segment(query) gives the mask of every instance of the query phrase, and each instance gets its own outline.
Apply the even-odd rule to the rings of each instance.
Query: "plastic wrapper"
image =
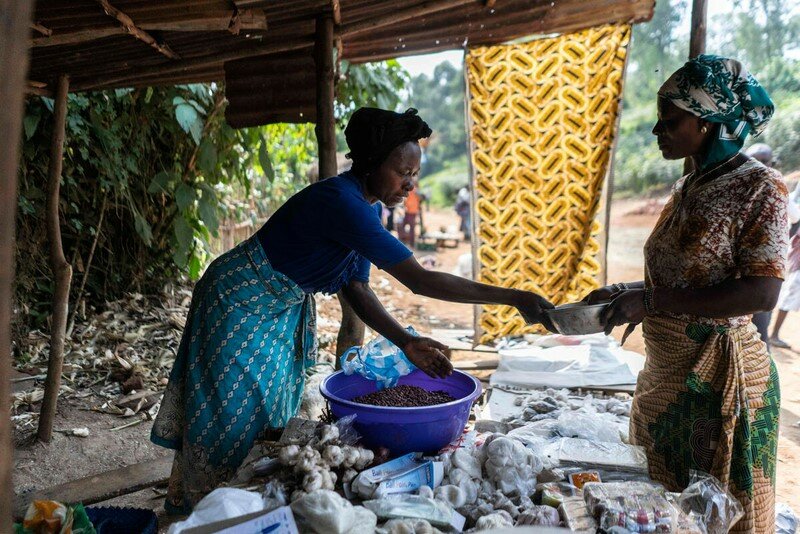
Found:
[[[226,519],[234,518],[264,510],[264,500],[261,494],[234,488],[217,488],[200,500],[194,508],[190,516],[183,521],[175,523],[169,526],[168,534],[177,534],[191,528],[204,525]]]
[[[550,482],[537,485],[537,489],[533,501],[544,505],[557,508],[566,498],[576,496],[582,497],[582,490],[576,488],[569,483],[565,482]]]
[[[340,358],[342,369],[347,376],[357,373],[369,380],[376,381],[378,390],[396,386],[399,378],[408,374],[415,370],[416,366],[408,359],[401,349],[382,336],[378,336],[362,347],[353,347],[347,350]],[[414,336],[418,336],[417,332],[410,326],[405,329]]]
[[[678,498],[678,503],[681,509],[701,530],[705,534],[724,534],[744,516],[744,511],[739,501],[723,488],[720,482],[711,475],[695,471],[690,471],[691,482]]]
[[[379,498],[392,493],[404,493],[416,491],[422,486],[427,486],[434,490],[441,482],[443,477],[443,467],[442,462],[434,462],[430,460],[422,460],[417,453],[410,453],[386,463],[373,467],[362,472],[356,477],[352,484],[351,489],[363,498],[367,499],[375,497]]]
[[[610,443],[598,442],[577,438],[561,438],[549,446],[545,452],[551,462],[562,466],[577,465],[583,468],[602,469],[607,469],[611,471],[627,471],[633,473],[647,474],[647,458],[643,448],[636,446],[619,443]]]
[[[778,503],[776,506],[776,534],[795,534],[798,526],[798,519],[791,507],[782,503]]]
[[[597,522],[600,529],[609,529],[613,527],[620,527],[634,533],[671,532],[676,515],[675,511],[667,500],[665,491],[663,487],[640,482],[609,483],[605,484],[590,482],[583,487],[583,494],[587,509]]]
[[[558,418],[557,432],[564,437],[573,437],[586,439],[596,442],[621,443],[620,433],[614,421],[610,421],[599,414],[590,414],[573,411],[562,413]]]
[[[568,477],[569,481],[575,488],[582,489],[586,483],[593,482],[602,482],[600,475],[598,471],[581,471],[579,472],[571,473]]]
[[[333,491],[327,490],[317,490],[302,497],[291,504],[291,508],[302,532],[315,532],[319,534],[365,534],[374,532],[377,524],[377,518],[374,513],[362,507],[356,507]]]
[[[263,493],[264,505],[264,511],[271,511],[286,505],[287,501],[284,488],[282,483],[276,480],[271,480],[265,484]]]
[[[597,529],[597,524],[594,518],[589,512],[583,498],[581,497],[567,497],[559,507],[559,511],[566,527],[574,531],[582,531],[587,530],[593,532]]]
[[[515,526],[559,526],[561,522],[560,516],[556,508],[549,506],[534,506],[529,509],[521,512],[516,521]]]
[[[457,530],[463,529],[465,518],[456,512],[446,503],[425,497],[407,494],[392,495],[382,499],[365,501],[363,505],[382,520],[387,520],[404,518],[425,520],[433,526],[439,528],[453,528]]]
[[[353,424],[357,416],[355,413],[341,418],[336,421],[335,424],[339,431],[339,435],[338,439],[341,445],[347,445],[354,446],[360,440],[361,436],[354,428]]]

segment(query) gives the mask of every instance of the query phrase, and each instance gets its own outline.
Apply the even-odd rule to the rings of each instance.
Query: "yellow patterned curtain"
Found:
[[[603,273],[603,228],[597,216],[603,201],[605,179],[609,164],[621,92],[630,25],[612,25],[522,44],[472,48],[466,55],[469,99],[470,136],[477,235],[473,243],[480,282],[535,291],[556,303],[576,301],[598,286]],[[515,309],[504,306],[482,306],[476,318],[476,334],[482,344],[504,335],[536,331],[534,327],[527,327]]]

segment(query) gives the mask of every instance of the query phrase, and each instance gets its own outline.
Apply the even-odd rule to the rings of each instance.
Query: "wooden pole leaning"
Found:
[[[69,87],[69,78],[65,75],[61,75],[58,80],[54,112],[54,122],[50,154],[46,221],[48,237],[50,245],[50,263],[55,283],[52,314],[49,362],[38,429],[38,440],[46,442],[51,441],[54,419],[61,380],[68,313],[69,294],[72,274],[72,269],[65,257],[62,245],[59,212],[60,184],[63,160],[63,150],[67,109],[67,98]]]

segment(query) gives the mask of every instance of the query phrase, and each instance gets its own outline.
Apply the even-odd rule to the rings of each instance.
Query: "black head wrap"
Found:
[[[420,139],[429,137],[432,131],[426,122],[419,117],[416,109],[410,108],[403,113],[398,113],[391,111],[375,108],[360,108],[353,113],[344,132],[350,152],[346,156],[353,161],[353,170],[358,173],[368,172],[380,166],[396,147],[410,141],[416,142]]]

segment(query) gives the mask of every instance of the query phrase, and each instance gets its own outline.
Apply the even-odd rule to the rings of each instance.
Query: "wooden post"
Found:
[[[318,161],[319,179],[335,176],[337,172],[334,106],[333,52],[334,44],[334,24],[331,16],[320,16],[316,21],[314,56],[316,68],[316,111],[317,119],[315,129],[318,145],[319,157]],[[365,327],[345,298],[341,290],[338,295],[342,313],[342,318],[337,340],[336,352],[338,369],[338,358],[346,349],[363,343]]]
[[[693,0],[691,18],[690,43],[689,60],[701,54],[705,53],[706,47],[706,42],[707,0]],[[690,157],[684,160],[684,176],[692,171],[694,166]]]
[[[53,424],[60,386],[63,363],[65,337],[72,270],[64,255],[62,246],[59,213],[60,185],[62,167],[69,80],[66,75],[60,75],[58,82],[54,112],[54,122],[51,143],[48,182],[48,191],[46,221],[50,248],[50,262],[55,282],[53,301],[49,361],[43,401],[40,416],[38,431],[38,439],[45,442],[51,441]]]
[[[693,58],[701,54],[705,53],[706,43],[707,0],[693,0],[691,22],[690,45],[689,59]]]
[[[337,175],[335,124],[334,111],[333,48],[334,44],[333,19],[329,16],[317,17],[314,52],[314,57],[316,68],[316,113],[317,117],[315,130],[318,143],[319,159],[319,178],[321,179]]]
[[[12,283],[14,272],[14,246],[18,161],[22,127],[24,96],[28,67],[28,43],[33,2],[13,0],[0,0],[0,69],[0,161],[0,486],[3,490],[0,494],[0,532],[12,532],[13,488],[13,443],[10,416],[11,329]]]

